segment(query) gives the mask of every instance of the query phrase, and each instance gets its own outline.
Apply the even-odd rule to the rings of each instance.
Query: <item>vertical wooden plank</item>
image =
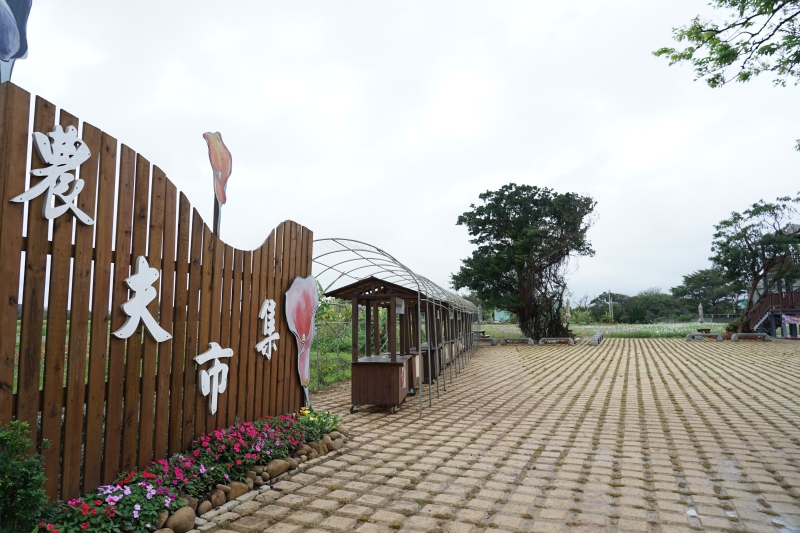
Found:
[[[213,255],[213,267],[211,285],[209,335],[208,342],[216,342],[224,348],[228,347],[222,344],[221,333],[221,315],[224,311],[222,304],[222,297],[224,274],[224,243],[216,236],[212,236],[214,244]],[[221,410],[221,406],[226,404],[227,396],[227,389],[225,393],[219,394],[217,400],[217,413],[211,414],[209,409],[206,412],[206,432],[211,431],[217,428],[217,417]],[[222,364],[228,364],[230,360],[224,360]],[[207,404],[211,399],[209,395],[206,399]]]
[[[49,284],[47,310],[43,384],[44,390],[44,403],[42,411],[42,439],[50,440],[51,446],[43,451],[45,461],[46,491],[54,498],[59,498],[59,470],[64,400],[64,382],[65,358],[65,351],[67,328],[67,306],[70,281],[70,261],[72,242],[73,217],[70,211],[52,220],[52,252],[49,269]],[[62,120],[67,119],[67,125],[77,126],[79,121],[62,113]],[[41,218],[40,212],[29,213],[29,218]],[[83,396],[74,400],[83,404]],[[23,310],[27,305],[27,300],[23,301]],[[80,441],[76,444],[80,450]]]
[[[225,422],[226,427],[232,425],[237,412],[236,408],[239,389],[239,368],[242,364],[247,354],[240,352],[241,314],[242,251],[231,249],[233,254],[231,269],[232,275],[231,298],[231,312],[227,332],[230,347],[235,350],[235,357],[231,360],[228,388],[227,416]],[[226,253],[230,247],[226,246]]]
[[[169,455],[183,451],[183,444],[182,437],[184,409],[184,388],[185,380],[192,369],[188,364],[184,367],[186,356],[187,328],[187,320],[189,293],[188,288],[189,278],[189,252],[191,209],[188,200],[184,194],[180,193],[178,216],[178,236],[175,284],[175,307],[173,333],[172,362],[170,377]]]
[[[255,420],[255,413],[256,395],[254,386],[255,382],[255,375],[258,370],[260,361],[265,358],[259,354],[253,356],[255,344],[259,341],[254,340],[258,337],[258,315],[262,301],[260,298],[260,278],[259,274],[261,267],[261,254],[256,250],[252,255],[251,304],[249,316],[250,326],[251,349],[247,351],[251,352],[249,359],[250,363],[247,376],[247,394],[245,411],[247,420]]]
[[[113,278],[111,319],[110,332],[116,331],[123,326],[127,318],[120,306],[127,301],[128,291],[123,280],[130,276],[130,261],[132,237],[132,224],[135,178],[135,152],[128,147],[122,144],[119,155],[119,178]],[[122,431],[121,417],[122,417],[126,340],[109,335],[108,387],[102,475],[104,483],[110,483],[120,472],[121,439]]]
[[[266,298],[276,299],[274,291],[275,254],[274,243],[274,230],[270,234],[262,248],[261,283],[266,300]],[[270,392],[274,375],[273,370],[273,365],[268,361],[263,361],[263,366],[262,375],[263,379],[259,390],[260,392],[262,406],[261,411],[264,415],[272,414],[269,402]],[[263,328],[260,333],[263,335]],[[276,316],[276,321],[280,318]],[[260,327],[263,322],[259,322]]]
[[[281,414],[280,407],[280,389],[283,364],[282,359],[284,352],[283,346],[291,340],[287,338],[288,329],[285,325],[284,300],[285,289],[283,285],[284,253],[284,243],[287,238],[285,234],[286,222],[278,225],[275,231],[275,259],[274,288],[271,296],[276,302],[275,314],[276,318],[276,330],[279,334],[281,340],[278,345],[278,351],[272,356],[271,364],[270,413],[276,415]]]
[[[167,444],[169,424],[169,409],[171,394],[177,395],[179,404],[181,395],[179,386],[172,394],[170,388],[171,381],[172,351],[175,333],[173,323],[175,311],[174,301],[175,285],[175,267],[177,196],[177,190],[175,186],[170,180],[166,179],[163,242],[163,256],[162,265],[159,321],[162,328],[173,334],[173,338],[159,344],[158,349],[158,364],[156,392],[156,406],[153,460],[158,460],[167,456]]]
[[[23,217],[24,204],[13,203],[9,200],[25,191],[28,132],[30,105],[30,94],[10,83],[0,85],[0,154],[0,233],[0,279],[4,280],[0,294],[0,425],[9,423],[12,418],[12,408],[14,369],[17,350],[16,345],[17,313],[18,309]]]
[[[197,365],[193,359],[198,353],[198,330],[200,319],[200,290],[202,282],[202,272],[204,223],[197,210],[193,209],[191,233],[191,262],[189,270],[189,284],[186,339],[186,348],[184,358],[184,400],[183,413],[182,448],[187,449],[197,433],[202,433],[202,428],[196,433],[196,423],[195,409],[198,402],[195,388],[197,372]],[[198,425],[203,426],[202,422]],[[202,409],[199,414],[203,413]]]
[[[121,468],[126,471],[137,468],[137,446],[139,438],[140,389],[141,383],[140,371],[142,360],[142,324],[140,323],[135,331],[127,340],[127,345],[125,367],[125,376],[122,443],[122,459]],[[147,255],[147,228],[149,205],[148,199],[150,176],[150,163],[140,154],[136,155],[136,179],[134,195],[133,227],[132,244],[132,261],[136,262],[138,257]],[[114,283],[123,282],[119,280]]]
[[[154,435],[154,421],[156,377],[158,342],[153,339],[151,335],[144,330],[142,334],[143,342],[141,373],[141,394],[139,416],[138,459],[137,465],[139,469],[143,469],[151,463],[153,457]],[[149,235],[147,247],[147,257],[149,266],[161,271],[161,261],[167,177],[158,167],[153,167],[153,173],[150,185],[150,214],[147,229]],[[160,324],[159,312],[160,308],[159,299],[163,297],[163,277],[153,285],[158,289],[158,297],[149,303],[147,308],[149,313]]]
[[[158,344],[144,328],[143,333],[142,377],[141,388],[139,433],[138,444],[138,468],[142,469],[150,465],[153,459],[154,439],[155,398]],[[149,223],[147,229],[149,235],[147,247],[147,258],[150,267],[161,271],[162,244],[166,196],[166,175],[155,165],[152,170]],[[159,296],[149,303],[147,308],[150,315],[161,325],[160,312],[160,299],[164,297],[164,280],[162,276],[154,284]],[[171,335],[171,329],[168,323],[166,329]]]
[[[256,374],[255,382],[254,386],[255,390],[256,401],[255,410],[258,417],[266,416],[268,412],[266,408],[265,383],[266,377],[270,372],[270,366],[269,362],[263,355],[259,354],[259,369]],[[265,299],[269,298],[268,287],[268,277],[267,273],[269,268],[270,252],[266,242],[255,252],[260,254],[261,260],[261,266],[259,274],[259,300],[262,304]],[[259,328],[261,328],[260,334],[263,338],[263,321],[259,318],[257,322]]]
[[[311,275],[311,262],[313,258],[313,232],[304,227],[300,226],[303,232],[303,237],[297,275],[301,277],[307,277]],[[292,412],[299,412],[300,407],[304,404],[305,400],[302,386],[299,380],[299,376],[296,372],[294,382],[295,386],[293,396]],[[311,352],[308,357],[311,358]]]
[[[27,247],[25,259],[25,275],[23,289],[23,301],[20,337],[20,349],[18,369],[17,420],[27,422],[34,438],[38,422],[40,367],[42,344],[43,313],[48,241],[48,221],[41,216],[45,194],[28,201],[28,210]],[[33,131],[47,133],[52,131],[55,119],[55,106],[38,96],[35,101]],[[31,157],[31,169],[43,168],[46,164],[34,153]],[[31,175],[30,180],[31,188],[39,183],[41,179]],[[60,390],[63,385],[59,380],[57,385]]]
[[[285,229],[283,261],[281,281],[282,285],[281,293],[283,304],[283,308],[280,315],[283,332],[281,338],[285,339],[281,356],[282,365],[280,369],[280,380],[278,401],[279,411],[283,415],[288,409],[287,400],[288,396],[289,378],[294,354],[296,358],[296,342],[293,335],[289,330],[286,319],[285,302],[285,293],[289,289],[294,278],[296,263],[295,253],[297,244],[296,224],[292,221],[285,221]]]
[[[84,457],[83,488],[85,493],[92,493],[102,483],[102,446],[105,406],[106,367],[108,360],[108,341],[110,313],[109,304],[112,255],[113,221],[115,199],[117,140],[102,132],[100,147],[99,176],[97,210],[95,221],[95,251],[93,288],[92,292],[88,382],[88,399],[86,409],[86,431]],[[84,123],[84,135],[90,126]]]
[[[232,301],[231,297],[233,274],[232,264],[233,260],[233,248],[221,241],[223,262],[221,303],[220,312],[220,345],[224,348],[232,348],[230,332],[232,313]],[[218,400],[217,427],[227,427],[227,407],[229,398],[236,392],[235,371],[239,355],[234,349],[234,356],[225,362],[229,367],[228,381],[225,392]]]
[[[81,484],[81,449],[83,442],[84,412],[86,387],[86,370],[88,350],[89,298],[91,291],[94,229],[97,224],[95,211],[101,135],[100,130],[84,123],[82,137],[91,154],[90,158],[81,165],[79,176],[84,182],[84,188],[78,197],[78,208],[96,220],[93,226],[84,225],[75,218],[75,254],[73,264],[72,285],[69,321],[69,337],[67,379],[67,401],[65,412],[64,449],[62,463],[62,499],[82,495]],[[77,127],[78,119],[61,110],[61,126],[73,125]],[[87,463],[97,458],[86,458]]]
[[[212,292],[211,292],[213,276],[214,253],[217,240],[207,225],[203,224],[203,244],[202,267],[200,294],[200,315],[198,331],[198,353],[203,353],[208,349],[210,338],[210,324],[212,312]],[[195,413],[195,438],[207,431],[214,428],[206,428],[208,408],[208,399],[197,392],[196,396]],[[209,368],[212,363],[208,362],[201,366],[194,365],[196,371]]]
[[[257,299],[252,290],[252,251],[243,252],[242,301],[241,329],[239,351],[242,357],[238,370],[238,378],[239,386],[236,412],[240,419],[249,420],[246,407],[248,399],[247,379],[255,354],[255,345],[252,341],[251,336],[252,302]]]
[[[299,385],[298,364],[298,352],[296,340],[291,332],[287,332],[287,338],[288,342],[286,358],[287,364],[284,369],[284,376],[283,405],[282,412],[294,412],[292,408],[292,399]],[[290,264],[284,292],[290,288],[299,272],[299,260],[302,243],[302,227],[295,222],[291,222],[291,236]]]

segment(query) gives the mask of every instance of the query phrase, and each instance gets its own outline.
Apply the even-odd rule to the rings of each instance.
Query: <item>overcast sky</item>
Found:
[[[17,62],[12,81],[117,137],[161,167],[209,223],[212,218],[212,178],[203,131],[220,131],[235,161],[223,210],[222,239],[241,249],[255,249],[281,220],[292,219],[312,229],[316,238],[343,237],[365,241],[388,251],[417,272],[444,286],[473,248],[466,230],[454,222],[482,192],[513,182],[590,195],[598,201],[596,222],[589,235],[597,255],[579,260],[569,282],[574,297],[606,291],[633,294],[656,285],[666,292],[691,271],[707,267],[714,224],[759,199],[797,193],[800,154],[791,149],[800,132],[799,88],[773,88],[770,77],[713,90],[694,78],[690,66],[672,67],[650,52],[671,43],[671,29],[708,10],[703,0],[459,1],[380,2],[166,1],[34,0],[29,25],[29,58]]]

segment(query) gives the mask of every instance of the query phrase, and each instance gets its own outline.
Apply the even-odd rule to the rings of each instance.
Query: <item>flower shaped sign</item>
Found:
[[[286,313],[289,330],[294,334],[298,348],[298,371],[301,383],[304,389],[306,405],[310,405],[308,386],[310,379],[310,349],[312,344],[314,332],[314,318],[319,301],[317,283],[313,275],[305,278],[296,277],[286,294]]]
[[[202,135],[208,144],[209,157],[213,171],[214,187],[216,198],[220,205],[225,204],[227,199],[226,194],[227,183],[232,171],[232,157],[229,151],[225,145],[219,132],[212,133],[207,132]]]

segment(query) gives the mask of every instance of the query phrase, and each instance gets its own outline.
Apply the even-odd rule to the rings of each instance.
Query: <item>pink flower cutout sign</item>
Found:
[[[289,329],[295,336],[298,348],[298,371],[301,383],[304,389],[306,406],[310,406],[308,387],[310,379],[310,349],[312,344],[314,332],[314,319],[319,300],[317,283],[313,275],[305,278],[296,277],[286,294],[286,313]]]

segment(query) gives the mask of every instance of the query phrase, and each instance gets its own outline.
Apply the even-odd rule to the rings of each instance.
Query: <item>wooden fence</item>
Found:
[[[197,212],[160,169],[106,133],[61,109],[57,124],[77,127],[92,156],[78,170],[86,185],[78,197],[78,207],[96,220],[94,225],[82,225],[70,212],[49,221],[42,216],[44,194],[24,204],[9,201],[40,180],[27,172],[45,166],[35,151],[29,149],[32,132],[52,132],[57,116],[55,105],[37,97],[31,111],[31,94],[10,83],[0,85],[0,363],[0,425],[15,419],[28,422],[34,438],[51,442],[44,451],[47,494],[52,498],[71,499],[111,481],[122,471],[145,467],[153,461],[184,450],[199,434],[243,420],[298,410],[303,398],[297,372],[297,347],[283,314],[284,294],[296,276],[311,275],[312,232],[290,220],[280,224],[256,251],[236,250],[215,237]],[[162,273],[155,285],[159,296],[147,308],[173,339],[158,343],[139,327],[131,337],[122,340],[109,333],[120,328],[127,318],[120,307],[130,296],[124,281],[139,255]],[[198,366],[192,359],[213,341],[234,350],[234,357],[223,361],[229,365],[227,389],[219,398],[218,412],[210,416],[206,399],[196,386]],[[261,336],[259,310],[265,298],[275,299],[278,348],[269,360],[254,349]]]

